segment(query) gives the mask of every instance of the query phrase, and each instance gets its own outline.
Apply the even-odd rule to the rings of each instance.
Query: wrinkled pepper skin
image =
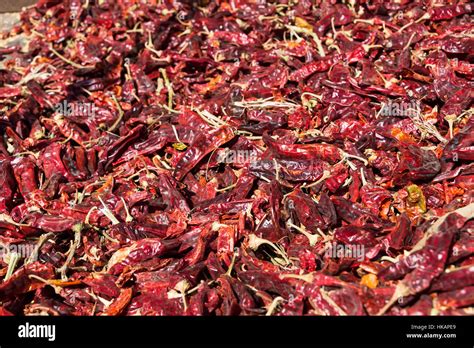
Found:
[[[472,315],[474,304],[474,226],[473,5],[467,1],[270,1],[240,0],[186,1],[41,0],[22,10],[19,23],[0,37],[0,257],[0,315],[109,316],[347,316]]]

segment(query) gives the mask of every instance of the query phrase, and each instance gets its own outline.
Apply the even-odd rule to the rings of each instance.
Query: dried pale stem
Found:
[[[93,66],[88,65],[84,66],[74,62],[68,59],[62,55],[52,47],[52,44],[50,47],[50,51],[52,52],[59,58],[70,65],[76,68],[81,69],[89,68],[93,68]]]
[[[286,265],[288,265],[292,264],[291,260],[288,257],[283,249],[279,246],[265,239],[259,237],[253,234],[249,235],[248,245],[252,250],[256,250],[258,249],[260,245],[266,244],[272,247],[272,248],[277,254],[281,256]]]
[[[109,133],[110,132],[113,132],[118,126],[122,120],[124,115],[123,109],[122,108],[120,104],[116,98],[115,95],[112,95],[112,98],[117,107],[117,108],[119,115],[118,117],[112,126],[108,128]]]
[[[106,205],[100,196],[98,196],[98,198],[101,203],[103,207],[99,210],[112,222],[113,225],[119,224],[120,222],[114,215],[112,212]]]
[[[302,224],[301,227],[299,227],[291,222],[287,222],[287,225],[292,228],[293,228],[307,237],[309,241],[310,245],[310,246],[314,246],[318,241],[320,237],[319,235],[313,235],[308,232]]]
[[[56,271],[61,274],[61,279],[63,280],[67,280],[67,276],[66,273],[69,266],[74,256],[75,252],[80,245],[81,239],[81,235],[82,225],[80,224],[74,227],[73,226],[74,234],[74,241],[71,241],[71,244],[69,249],[67,253],[67,257],[65,263]]]
[[[5,276],[4,281],[8,280],[12,275],[17,265],[19,260],[21,259],[21,255],[15,252],[12,252],[8,254],[8,266],[7,271]]]
[[[39,252],[44,243],[51,237],[55,234],[51,233],[47,233],[40,236],[37,242],[33,251],[25,262],[25,264],[28,264],[33,262],[37,260],[38,258]]]
[[[284,300],[285,299],[279,296],[277,297],[275,297],[272,302],[268,307],[267,311],[265,315],[267,316],[271,316],[277,308],[281,302],[282,303]]]

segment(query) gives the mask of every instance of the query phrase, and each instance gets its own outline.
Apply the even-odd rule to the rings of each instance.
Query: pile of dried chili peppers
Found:
[[[466,1],[402,1],[217,0],[211,1],[133,0],[40,0],[36,5],[23,10],[21,23],[0,38],[0,315],[463,315],[474,314],[474,145],[473,90],[474,44],[473,5]]]

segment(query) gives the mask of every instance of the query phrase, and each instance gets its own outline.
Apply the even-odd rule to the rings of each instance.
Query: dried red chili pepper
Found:
[[[4,46],[0,50],[0,243],[12,249],[0,262],[0,315],[380,315],[466,315],[472,312],[474,246],[473,227],[474,152],[472,94],[472,5],[464,0],[420,6],[417,2],[310,2],[247,1],[195,3],[191,1],[131,2],[97,1],[40,1],[22,12],[20,25],[0,35]],[[19,33],[27,45],[18,44]]]

